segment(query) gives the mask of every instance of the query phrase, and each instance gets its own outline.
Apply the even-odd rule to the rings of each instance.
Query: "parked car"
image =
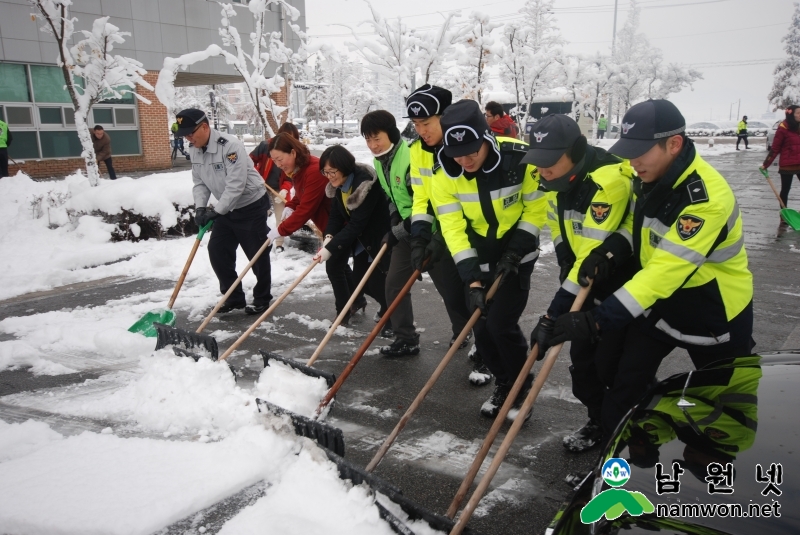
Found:
[[[800,520],[794,500],[800,491],[800,478],[790,476],[800,471],[800,461],[796,452],[800,423],[795,411],[800,404],[800,352],[777,352],[716,362],[707,368],[670,377],[654,386],[621,422],[593,469],[575,488],[573,496],[560,510],[546,531],[546,535],[607,535],[621,533],[628,535],[676,534],[730,535],[767,533],[771,535],[800,533]],[[630,498],[636,503],[650,502],[653,513],[643,506],[638,517],[631,513]],[[621,505],[610,504],[606,498],[617,500],[622,494]],[[582,522],[581,513],[590,502],[584,515],[589,524]],[[612,487],[626,491],[606,493]]]
[[[323,134],[326,139],[335,138],[343,138],[344,134],[340,128],[328,127],[323,129]]]
[[[769,130],[766,139],[766,145],[768,151],[771,147],[776,134],[777,129],[780,124],[783,120],[777,120],[772,126]]]

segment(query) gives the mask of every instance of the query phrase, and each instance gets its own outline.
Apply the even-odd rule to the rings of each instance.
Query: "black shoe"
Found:
[[[494,391],[490,398],[480,408],[481,415],[492,418],[496,417],[500,409],[505,402],[509,392],[509,389],[506,385],[496,384]]]
[[[357,314],[359,310],[364,313],[367,306],[367,302],[366,298],[362,296],[361,298],[356,300],[352,306],[350,310],[351,314],[353,315]]]
[[[490,383],[494,376],[485,364],[482,361],[474,363],[473,368],[469,375],[469,381],[472,385],[479,386],[483,386]]]
[[[388,339],[391,339],[395,337],[394,332],[392,328],[388,326],[384,326],[380,333],[380,337]]]
[[[268,309],[270,305],[264,304],[260,305],[247,305],[245,308],[245,313],[249,315],[260,315]]]
[[[582,428],[563,438],[563,445],[569,452],[578,453],[589,450],[597,445],[601,442],[603,433],[600,422],[594,419],[590,419]]]
[[[381,348],[380,353],[386,356],[397,357],[412,355],[416,355],[420,352],[420,348],[417,342],[397,339],[389,346],[385,346]]]
[[[525,381],[512,406],[508,413],[506,418],[510,420],[515,420],[521,409],[523,404],[531,389],[534,376],[533,374],[529,374]],[[532,406],[524,418],[524,421],[528,421],[531,417],[532,413]]]
[[[227,302],[221,306],[218,311],[219,314],[223,314],[228,313],[234,310],[243,309],[247,308],[245,304],[231,304]]]
[[[469,343],[471,341],[472,335],[472,331],[470,331],[459,346],[458,349],[462,349],[466,347]],[[454,334],[451,339],[448,347],[452,347],[456,340],[458,336]]]

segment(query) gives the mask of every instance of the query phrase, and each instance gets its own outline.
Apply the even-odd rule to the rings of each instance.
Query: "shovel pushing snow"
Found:
[[[758,168],[767,180],[772,190],[779,202],[781,207],[780,214],[783,219],[792,229],[796,231],[800,230],[800,214],[795,210],[787,208],[770,178],[767,170],[762,168]]]

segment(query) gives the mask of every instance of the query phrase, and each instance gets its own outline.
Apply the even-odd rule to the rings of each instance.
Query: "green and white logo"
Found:
[[[631,471],[629,463],[622,458],[610,458],[604,464],[601,471],[601,475],[606,483],[612,487],[596,495],[581,511],[581,521],[585,524],[595,523],[604,516],[609,520],[614,520],[626,512],[633,516],[639,516],[645,513],[652,513],[655,509],[653,505],[645,495],[639,492],[626,490],[616,487],[621,487],[630,479]]]

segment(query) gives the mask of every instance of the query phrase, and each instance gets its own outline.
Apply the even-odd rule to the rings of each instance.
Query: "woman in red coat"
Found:
[[[788,197],[793,177],[797,175],[800,180],[800,106],[792,105],[786,111],[786,119],[778,126],[774,140],[766,158],[760,169],[767,169],[779,154],[779,172],[782,184],[780,196],[786,206],[788,203]]]
[[[283,236],[288,236],[299,229],[310,220],[321,230],[327,226],[331,202],[324,192],[329,181],[319,172],[319,158],[311,155],[308,147],[287,133],[280,133],[268,142],[270,155],[275,164],[292,180],[294,187],[294,196],[286,202],[282,215],[282,219],[277,228],[270,230],[268,237],[273,240]]]

